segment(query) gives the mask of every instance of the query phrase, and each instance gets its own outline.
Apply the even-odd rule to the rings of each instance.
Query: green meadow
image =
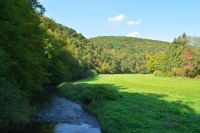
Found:
[[[196,79],[168,77],[156,77],[152,75],[132,74],[103,74],[95,77],[80,81],[70,85],[68,83],[64,83],[59,86],[59,89],[65,97],[78,102],[82,102],[86,109],[91,113],[97,116],[98,119],[103,132],[116,133],[133,133],[137,132],[152,133],[196,133],[200,132],[200,80]]]

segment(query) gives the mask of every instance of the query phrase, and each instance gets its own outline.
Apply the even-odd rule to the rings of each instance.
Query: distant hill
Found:
[[[153,52],[159,51],[162,50],[166,50],[166,47],[171,43],[162,41],[155,40],[145,39],[133,37],[115,36],[101,36],[99,37],[89,39],[93,42],[93,43],[97,45],[101,45],[107,48],[121,49],[134,48],[138,50],[147,50]]]
[[[147,39],[145,39],[132,37],[114,36],[100,36],[102,37],[91,38],[90,40],[93,44],[98,54],[101,58],[101,62],[99,62],[99,69],[97,69],[98,72],[103,73],[136,73],[140,72],[145,73],[147,72],[145,65],[146,59],[146,54],[149,53],[156,53],[165,52],[171,43],[167,42]]]

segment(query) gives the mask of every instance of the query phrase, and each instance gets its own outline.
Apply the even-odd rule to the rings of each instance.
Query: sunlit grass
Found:
[[[154,77],[153,75],[131,74],[125,74],[121,75],[120,74],[116,75],[99,75],[93,78],[88,79],[77,82],[71,86],[64,82],[60,87],[61,93],[69,99],[81,101],[86,105],[87,110],[97,116],[98,119],[103,132],[106,133],[195,133],[200,132],[200,80],[198,79],[181,78],[169,77]]]
[[[120,91],[135,93],[137,92],[140,93],[149,93],[160,94],[165,95],[164,99],[169,100],[179,101],[183,102],[192,108],[199,113],[200,113],[200,79],[181,78],[173,77],[156,77],[152,75],[132,74],[115,74],[117,75],[109,74],[103,74],[98,76],[93,79],[87,79],[79,82],[79,83],[98,84],[111,84],[119,87],[122,88]]]

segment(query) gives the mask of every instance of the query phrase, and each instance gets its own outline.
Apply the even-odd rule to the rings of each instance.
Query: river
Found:
[[[28,132],[31,133],[101,133],[101,132],[98,121],[95,117],[84,111],[84,109],[78,104],[60,97],[56,96],[52,96],[52,97],[49,102],[44,105],[39,111],[36,115],[34,124],[32,126]]]

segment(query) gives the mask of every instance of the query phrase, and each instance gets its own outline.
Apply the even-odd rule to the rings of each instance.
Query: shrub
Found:
[[[199,79],[200,79],[200,75],[198,75],[194,78]]]
[[[200,73],[200,68],[198,67],[194,67],[189,73],[190,78],[191,77],[195,77],[199,75]]]
[[[154,71],[153,75],[156,76],[165,76],[165,74],[161,71],[155,70],[157,71]]]
[[[186,72],[185,69],[181,68],[173,68],[172,71],[172,75],[175,76],[182,77],[186,76]]]
[[[61,95],[65,95],[64,96],[73,100],[79,100],[85,104],[96,103],[98,103],[104,101],[110,100],[114,100],[120,97],[117,90],[110,88],[108,88],[102,85],[97,85],[79,84],[69,84],[65,83],[59,86],[59,91]]]
[[[167,77],[171,77],[175,75],[171,74],[173,73],[169,71],[165,72],[160,71],[156,70],[153,74],[154,76]]]
[[[113,100],[117,99],[118,96],[116,95],[117,93],[116,91],[112,89],[108,89],[105,87],[101,85],[93,85],[93,86],[86,89],[85,90],[80,96],[80,100],[87,104],[91,103],[92,102],[98,102],[106,100]]]
[[[59,94],[67,98],[80,103],[83,103],[83,107],[89,112],[95,115],[96,115],[103,104],[108,101],[116,100],[121,97],[121,96],[117,90],[111,87],[103,85],[99,85],[81,84],[72,84],[62,83],[58,88],[58,90]]]
[[[93,77],[97,75],[98,74],[96,70],[90,70],[89,73],[90,76]]]

